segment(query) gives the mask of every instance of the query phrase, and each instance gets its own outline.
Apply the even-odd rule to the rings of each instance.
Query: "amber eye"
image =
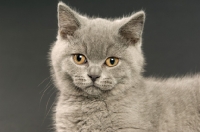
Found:
[[[109,57],[108,59],[107,57],[105,64],[110,67],[116,66],[118,64],[119,60],[118,58],[114,57]]]
[[[77,54],[73,55],[74,62],[79,65],[86,63],[87,61],[85,56],[81,54]]]

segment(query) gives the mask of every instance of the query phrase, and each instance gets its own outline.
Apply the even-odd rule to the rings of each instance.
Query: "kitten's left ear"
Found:
[[[141,40],[144,24],[145,19],[145,15],[144,11],[140,11],[136,13],[132,15],[132,16],[125,20],[125,24],[122,25],[119,30],[119,34],[128,41],[134,44],[135,44],[140,40]]]

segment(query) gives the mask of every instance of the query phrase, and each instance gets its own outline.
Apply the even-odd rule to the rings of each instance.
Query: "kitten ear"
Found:
[[[136,44],[141,38],[143,30],[145,18],[145,14],[144,11],[140,11],[134,14],[129,18],[127,19],[129,20],[125,20],[125,24],[124,25],[120,27],[119,32],[120,35],[128,41],[134,44]]]
[[[69,34],[69,36],[73,36],[74,32],[80,27],[80,23],[78,19],[79,19],[78,13],[77,13],[74,11],[72,9],[62,2],[59,2],[58,5],[58,21],[59,33],[61,37],[66,38]]]

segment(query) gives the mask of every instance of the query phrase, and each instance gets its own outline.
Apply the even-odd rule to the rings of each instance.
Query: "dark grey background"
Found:
[[[56,14],[57,0],[30,0],[1,0],[0,3],[0,132],[52,132],[51,109],[56,93],[51,82],[50,77],[47,56],[50,44],[56,39],[57,27],[57,18]],[[91,16],[110,17],[118,17],[142,9],[146,10],[147,16],[144,32],[144,40],[143,47],[147,63],[145,75],[150,76],[167,77],[181,75],[188,73],[195,73],[200,71],[200,23],[200,0],[178,0],[174,1],[150,0],[70,0],[63,0],[69,5],[76,8],[81,12]],[[45,92],[45,87],[48,88]],[[43,94],[42,100],[40,100]],[[42,81],[43,83],[39,85]]]

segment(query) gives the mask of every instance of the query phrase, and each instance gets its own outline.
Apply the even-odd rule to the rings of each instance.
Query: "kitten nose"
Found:
[[[101,76],[95,75],[88,75],[91,79],[93,82],[97,80],[96,79],[100,77]]]
[[[88,75],[94,83],[95,80],[96,82],[96,79],[100,77],[102,71],[100,67],[96,66],[90,66],[88,69]]]

